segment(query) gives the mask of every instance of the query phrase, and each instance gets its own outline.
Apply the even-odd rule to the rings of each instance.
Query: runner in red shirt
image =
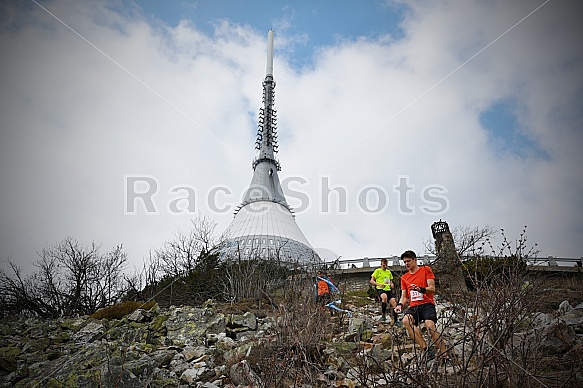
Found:
[[[403,323],[408,332],[409,336],[419,345],[422,351],[422,355],[428,360],[435,358],[434,352],[427,348],[427,344],[419,328],[419,324],[423,321],[442,357],[448,360],[445,346],[440,334],[436,328],[437,317],[434,299],[435,289],[435,277],[430,267],[426,265],[422,266],[418,266],[415,252],[408,250],[401,255],[401,259],[405,264],[408,270],[401,278],[401,298],[395,309],[397,313],[401,312],[404,304],[409,303],[409,309],[404,312]]]

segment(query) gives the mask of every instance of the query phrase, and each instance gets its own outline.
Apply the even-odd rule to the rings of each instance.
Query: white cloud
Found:
[[[549,2],[449,77],[443,78],[534,9],[532,2],[410,2],[411,10],[403,25],[405,36],[402,40],[359,41],[321,49],[312,69],[297,72],[276,49],[275,70],[282,176],[305,176],[312,201],[311,209],[295,218],[314,247],[325,247],[345,257],[392,255],[410,248],[422,251],[422,239],[430,239],[430,223],[442,218],[454,225],[487,225],[506,229],[512,239],[528,224],[530,240],[538,243],[546,254],[568,257],[581,257],[581,151],[582,50],[576,39],[583,32],[577,19],[582,7],[576,2]],[[196,187],[200,211],[215,218],[221,230],[227,227],[233,214],[211,215],[203,198],[210,187],[224,184],[236,192],[234,204],[250,181],[257,112],[261,102],[261,84],[265,68],[266,34],[230,22],[218,23],[215,37],[206,36],[186,21],[174,27],[150,24],[138,17],[121,16],[99,4],[61,1],[42,4],[124,68],[117,65],[37,6],[12,15],[15,24],[2,26],[0,72],[3,87],[0,96],[0,184],[1,258],[11,255],[21,264],[34,258],[34,252],[71,234],[82,242],[101,241],[105,249],[122,242],[136,266],[149,250],[169,238],[176,229],[189,227],[190,217],[169,215],[164,206],[174,197],[167,192],[176,184]],[[520,122],[550,157],[546,159],[501,156],[488,146],[488,132],[479,125],[479,113],[503,98],[513,98],[520,105]],[[123,216],[124,173],[154,175],[160,183],[159,216]],[[330,184],[347,186],[349,211],[346,215],[321,215],[318,188],[321,175],[330,176]],[[357,209],[357,191],[368,185],[381,185],[389,194],[387,211],[381,215],[366,215]],[[448,189],[449,211],[442,215],[428,216],[421,211],[423,187],[439,184]],[[399,193],[393,190],[400,175],[408,175],[416,190],[409,195],[416,216],[399,214]],[[281,31],[275,43],[295,40]]]

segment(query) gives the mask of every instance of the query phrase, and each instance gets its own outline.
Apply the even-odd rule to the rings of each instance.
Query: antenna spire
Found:
[[[267,57],[267,61],[266,76],[273,76],[273,61],[274,39],[274,33],[272,29],[268,30],[268,38]]]
[[[276,84],[273,78],[273,59],[274,35],[273,30],[268,30],[268,37],[267,62],[267,73],[262,84],[263,90],[262,106],[259,111],[257,136],[255,146],[258,151],[257,155],[253,161],[252,166],[254,172],[251,187],[246,194],[242,206],[248,203],[264,200],[268,200],[280,204],[289,209],[287,202],[283,193],[277,172],[281,170],[279,162],[274,155],[278,152],[277,135],[277,112],[275,108],[275,88]]]
[[[278,150],[277,141],[277,112],[275,108],[275,82],[273,78],[273,62],[274,40],[274,32],[270,29],[268,33],[267,62],[266,75],[263,84],[263,105],[259,112],[258,133],[257,131],[256,148],[259,153],[253,164],[254,171],[260,162],[270,162],[276,170],[280,170],[279,162],[275,159],[275,154]]]

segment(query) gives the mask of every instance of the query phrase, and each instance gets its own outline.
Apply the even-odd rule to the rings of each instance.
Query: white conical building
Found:
[[[222,256],[246,258],[276,258],[282,261],[304,264],[319,263],[320,259],[296,223],[294,215],[286,200],[278,176],[281,167],[275,157],[277,150],[277,143],[275,99],[275,82],[273,78],[273,45],[274,39],[273,30],[268,30],[267,66],[266,75],[263,84],[263,105],[260,110],[256,146],[258,153],[252,164],[253,170],[253,178],[242,203],[237,209],[233,220],[226,232],[227,239],[221,251]]]

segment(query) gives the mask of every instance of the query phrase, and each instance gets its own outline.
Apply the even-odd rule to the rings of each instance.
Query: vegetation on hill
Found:
[[[415,386],[517,386],[544,381],[546,386],[581,382],[581,344],[571,327],[578,327],[577,316],[544,314],[541,310],[555,313],[563,300],[567,299],[575,306],[583,301],[583,278],[560,279],[560,284],[528,273],[527,262],[535,250],[527,245],[525,232],[514,244],[505,240],[500,248],[492,247],[488,238],[467,249],[463,269],[470,291],[458,292],[439,290],[437,297],[443,306],[438,324],[457,369],[453,374],[438,373],[420,362],[410,340],[395,328],[373,336],[369,306],[371,299],[366,289],[340,296],[346,308],[363,311],[362,316],[349,319],[344,313],[330,319],[329,311],[314,305],[313,276],[316,270],[280,264],[279,258],[242,260],[238,257],[220,258],[217,249],[221,239],[214,236],[214,227],[206,220],[199,220],[188,233],[180,232],[149,256],[140,272],[129,275],[122,273],[127,260],[121,246],[103,254],[95,243],[85,247],[70,237],[42,251],[34,274],[25,277],[13,262],[9,268],[12,272],[0,271],[0,316],[16,315],[49,318],[93,315],[93,326],[114,327],[139,309],[148,309],[156,301],[160,307],[211,305],[225,317],[252,311],[257,317],[269,316],[269,329],[243,354],[236,354],[225,360],[227,369],[248,361],[259,380],[267,387],[312,385],[323,387],[322,370],[335,380],[339,370],[362,387],[379,386],[380,378],[388,386],[406,381]],[[162,318],[147,330],[183,332],[179,319],[166,327]],[[5,351],[13,370],[23,350],[12,343]],[[232,327],[227,335],[237,338],[237,327]],[[145,347],[162,346],[161,338]],[[148,311],[149,320],[158,313]],[[215,341],[214,336],[204,340]]]

